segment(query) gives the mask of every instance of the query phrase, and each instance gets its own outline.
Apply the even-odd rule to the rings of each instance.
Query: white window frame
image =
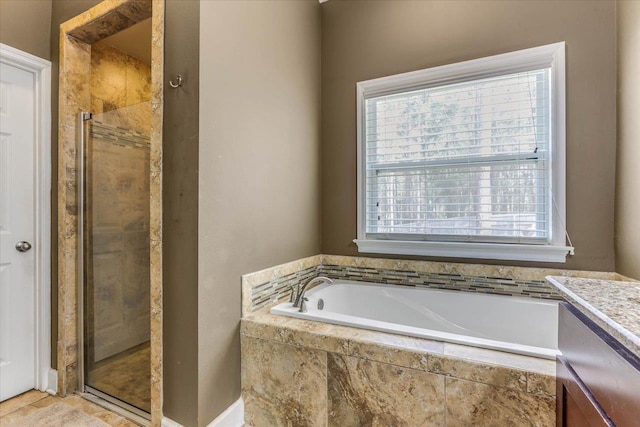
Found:
[[[566,151],[565,42],[561,42],[523,50],[416,71],[360,82],[356,84],[357,96],[357,174],[358,206],[357,237],[354,241],[361,253],[372,253],[482,259],[546,262],[566,262],[566,254],[574,255],[574,248],[566,245]],[[552,205],[551,234],[548,244],[543,245],[525,244],[442,241],[389,240],[368,237],[366,231],[366,192],[364,188],[366,181],[364,158],[366,152],[365,117],[365,102],[368,98],[485,78],[537,69],[551,67],[551,131],[552,139],[550,148]]]

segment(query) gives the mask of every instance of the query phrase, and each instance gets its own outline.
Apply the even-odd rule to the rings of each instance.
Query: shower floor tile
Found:
[[[150,345],[146,343],[132,350],[121,353],[99,362],[89,371],[87,385],[110,395],[148,412],[150,411]]]

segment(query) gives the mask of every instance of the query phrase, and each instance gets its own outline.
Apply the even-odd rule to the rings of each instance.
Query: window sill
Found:
[[[573,255],[575,248],[564,246],[536,245],[512,244],[480,243],[458,242],[442,242],[375,240],[354,239],[354,241],[358,247],[358,251],[362,253],[371,253],[428,256],[454,258],[463,258],[524,261],[565,263],[567,254]]]

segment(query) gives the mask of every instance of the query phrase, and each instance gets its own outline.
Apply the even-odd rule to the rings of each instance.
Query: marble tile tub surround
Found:
[[[606,280],[550,276],[546,279],[561,293],[563,297],[598,325],[628,348],[631,352],[640,358],[640,282],[633,281]]]
[[[289,299],[290,286],[295,286],[319,275],[323,275],[336,279],[382,283],[409,286],[424,286],[432,288],[561,300],[561,295],[544,280],[547,275],[615,280],[620,276],[615,273],[519,267],[473,264],[451,263],[327,255],[316,255],[242,276],[242,315]]]
[[[265,308],[244,317],[241,324],[242,350],[242,389],[247,424],[255,427],[278,425],[346,426],[355,425],[404,425],[408,426],[457,425],[553,425],[555,414],[555,365],[553,361],[458,345],[271,315]],[[297,400],[295,396],[305,396],[313,405]]]

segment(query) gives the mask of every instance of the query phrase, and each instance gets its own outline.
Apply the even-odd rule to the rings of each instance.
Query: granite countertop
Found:
[[[628,348],[631,352],[640,358],[640,282],[591,279],[570,277],[548,276],[547,280],[571,303],[579,310]]]

